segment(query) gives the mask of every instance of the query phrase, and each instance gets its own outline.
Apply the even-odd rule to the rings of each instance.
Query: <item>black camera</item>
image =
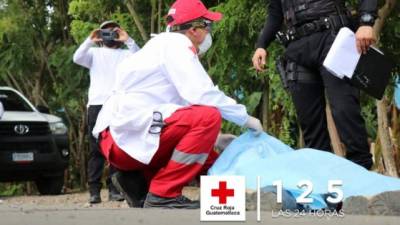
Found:
[[[109,29],[101,29],[99,33],[100,33],[100,38],[104,41],[114,41],[112,40],[118,39],[119,36],[117,32],[113,30]]]

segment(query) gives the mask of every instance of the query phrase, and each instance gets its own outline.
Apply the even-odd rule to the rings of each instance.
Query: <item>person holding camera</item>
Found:
[[[90,84],[88,96],[88,106],[87,119],[90,148],[88,167],[88,180],[90,196],[89,203],[101,203],[100,191],[102,186],[101,179],[105,160],[99,150],[96,140],[91,134],[97,119],[98,114],[101,109],[103,104],[107,99],[111,93],[112,88],[115,80],[115,73],[117,65],[124,59],[136,52],[140,49],[133,39],[129,37],[126,31],[121,28],[119,24],[113,21],[106,21],[100,25],[100,28],[92,31],[90,35],[80,46],[74,54],[73,59],[75,63],[87,68],[90,70]],[[109,200],[114,201],[120,201],[124,200],[122,196],[113,185],[110,179],[111,175],[116,171],[110,164],[110,174],[107,183],[109,190]],[[122,49],[122,45],[126,45],[128,49]],[[92,46],[97,44],[97,47]]]

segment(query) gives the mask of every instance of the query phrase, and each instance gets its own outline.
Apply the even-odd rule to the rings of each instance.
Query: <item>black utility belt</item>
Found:
[[[350,25],[350,22],[347,16],[343,15],[333,15],[310,22],[301,25],[288,28],[286,32],[279,31],[276,36],[279,42],[286,46],[292,41],[294,41],[306,36],[319,32],[326,30],[332,30],[336,31],[343,27]]]
[[[297,82],[310,83],[321,82],[321,77],[317,75],[317,73],[299,64],[284,57],[279,57],[276,62],[276,66],[278,73],[280,76],[282,84],[285,89],[289,89],[289,83],[292,82]]]

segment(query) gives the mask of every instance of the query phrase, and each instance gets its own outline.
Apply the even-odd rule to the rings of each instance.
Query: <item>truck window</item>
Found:
[[[0,90],[0,101],[3,105],[4,109],[4,111],[18,111],[29,112],[33,112],[33,110],[24,99],[23,99],[16,93],[12,91],[8,90]]]

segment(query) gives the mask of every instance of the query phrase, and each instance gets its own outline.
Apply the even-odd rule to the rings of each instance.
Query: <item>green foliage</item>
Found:
[[[259,104],[262,96],[262,93],[260,92],[253,92],[252,94],[243,98],[242,102],[245,106],[246,105],[247,110],[250,114],[254,112]],[[222,126],[222,130],[227,133],[235,134],[236,135],[241,135],[239,134],[245,131],[245,130],[232,123],[228,122],[225,121]]]
[[[392,60],[394,60],[396,66],[395,74],[399,75],[400,71],[400,42],[397,40],[400,40],[400,9],[399,7],[400,3],[397,3],[397,7],[395,11],[393,12],[393,16],[390,17],[386,20],[381,37],[381,43],[382,43],[380,47],[384,50],[384,52],[390,55]]]
[[[293,106],[287,93],[282,87],[280,80],[275,68],[275,60],[282,51],[282,47],[274,43],[269,49],[269,55],[268,68],[267,72],[261,73],[257,73],[252,67],[251,58],[255,48],[255,44],[266,17],[266,6],[265,1],[260,0],[256,1],[230,0],[220,4],[214,8],[224,14],[224,19],[216,24],[213,34],[214,38],[214,43],[213,47],[206,56],[206,65],[209,65],[209,73],[213,79],[223,91],[248,107],[248,109],[255,104],[259,107],[259,111],[247,110],[257,116],[262,107],[267,107],[260,103],[261,95],[256,104],[254,101],[250,104],[245,100],[255,92],[260,93],[265,89],[268,82],[270,87],[269,108],[271,118],[277,118],[277,120],[272,120],[268,131],[280,138],[288,144],[296,144],[293,140],[291,129],[295,116]],[[232,125],[223,125],[224,132],[232,132],[239,133],[240,128],[232,129]]]
[[[23,184],[21,183],[0,183],[0,196],[8,196],[21,195],[23,192]]]
[[[71,0],[68,13],[73,19],[71,23],[71,33],[76,43],[80,43],[87,38],[92,31],[98,28],[101,23],[108,20],[112,20],[118,22],[122,28],[126,30],[131,37],[141,45],[144,44],[135,25],[132,17],[129,13],[123,1],[85,0]],[[137,4],[139,13],[143,14],[143,21],[148,29],[149,25],[148,23],[150,2],[148,1],[140,0],[141,4]]]
[[[362,113],[364,120],[365,118],[367,131],[369,138],[370,136],[373,140],[376,138],[377,132],[377,126],[378,128],[377,119],[376,108],[375,101],[366,96],[362,96],[362,104],[363,102]]]
[[[49,61],[50,66],[54,69],[55,73],[54,76],[55,80],[52,84],[52,90],[54,91],[54,95],[50,96],[50,101],[53,105],[53,108],[58,108],[63,106],[63,105],[73,112],[75,112],[81,107],[80,104],[86,102],[87,96],[87,88],[89,85],[89,79],[87,74],[87,70],[80,67],[72,62],[72,56],[76,49],[76,46],[63,46],[59,48],[50,56]]]
[[[79,20],[73,20],[71,23],[71,34],[74,39],[76,43],[82,43],[89,35],[93,30],[98,28],[99,25],[97,24],[86,22]]]

